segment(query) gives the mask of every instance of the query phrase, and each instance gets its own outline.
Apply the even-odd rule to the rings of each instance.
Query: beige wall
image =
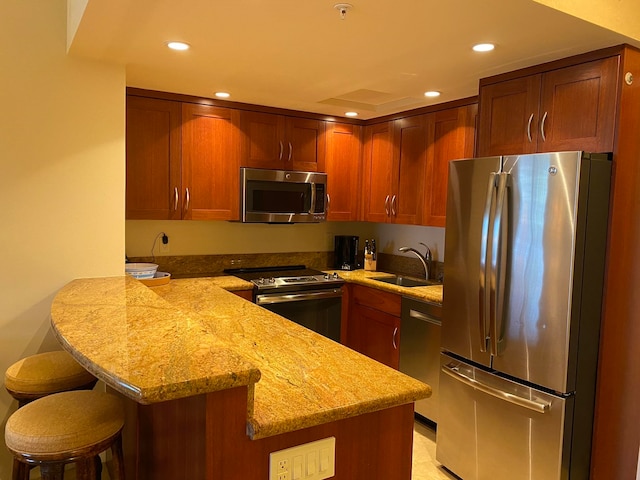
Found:
[[[161,251],[159,238],[155,245],[154,255],[189,255],[263,253],[302,252],[333,251],[334,245],[334,235],[359,235],[362,249],[366,238],[375,238],[380,252],[401,255],[397,250],[400,246],[407,245],[422,249],[418,242],[423,242],[429,245],[437,261],[444,261],[444,229],[418,226],[373,224],[364,222],[329,222],[318,224],[275,225],[255,224],[245,224],[234,222],[180,221],[135,221],[131,220],[126,222],[126,254],[131,257],[150,256],[154,241],[162,231],[169,236],[168,252]]]
[[[58,348],[50,333],[50,304],[57,290],[73,278],[121,274],[124,254],[124,111],[125,68],[68,58],[66,54],[66,0],[27,1],[21,0],[3,0],[0,5],[0,92],[2,111],[0,118],[0,227],[0,372],[17,359],[36,352]],[[0,390],[0,418],[3,432],[6,419],[17,406],[2,386]],[[10,458],[3,444],[0,448],[0,480],[10,479]]]

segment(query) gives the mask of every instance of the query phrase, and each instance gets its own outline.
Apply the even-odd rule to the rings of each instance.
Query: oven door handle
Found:
[[[304,292],[284,294],[265,294],[256,296],[256,305],[263,305],[292,302],[315,300],[329,298],[336,298],[342,296],[342,288],[336,288],[334,289],[329,289],[320,291]]]

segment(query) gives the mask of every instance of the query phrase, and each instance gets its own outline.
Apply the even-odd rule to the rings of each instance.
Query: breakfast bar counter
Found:
[[[207,461],[202,465],[178,472],[191,478],[216,478],[214,472],[227,472],[223,478],[268,478],[264,476],[232,474],[224,453],[224,443],[265,464],[265,451],[315,439],[320,435],[347,436],[353,444],[346,451],[336,448],[336,460],[349,457],[360,442],[371,442],[371,435],[383,436],[390,434],[405,447],[411,443],[414,400],[430,396],[430,387],[251,303],[222,288],[240,289],[240,285],[231,286],[235,280],[223,277],[172,280],[166,285],[149,288],[129,276],[73,280],[57,294],[52,306],[52,326],[60,342],[84,367],[137,406],[135,418],[139,427],[170,412],[178,412],[173,437],[178,440],[196,435],[195,430],[201,429]],[[374,465],[360,470],[344,469],[335,478],[374,478],[387,467]],[[408,473],[394,478],[410,478],[410,465],[398,453],[398,461],[390,460],[390,465]],[[137,445],[132,451],[154,463],[160,454]],[[134,478],[153,478],[151,464],[141,469],[139,457]],[[372,422],[377,425],[386,417],[398,426],[382,425],[377,432],[372,432]],[[188,432],[179,432],[183,421],[187,425],[193,422]],[[148,442],[159,430],[148,431]],[[201,408],[202,414],[192,414]]]

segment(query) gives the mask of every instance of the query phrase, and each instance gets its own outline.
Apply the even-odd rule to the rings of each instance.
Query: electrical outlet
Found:
[[[271,453],[270,457],[269,480],[322,480],[330,478],[335,475],[335,437],[330,437],[324,439],[297,446]]]

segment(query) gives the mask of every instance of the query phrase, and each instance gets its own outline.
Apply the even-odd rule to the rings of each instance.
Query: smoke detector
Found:
[[[334,7],[339,13],[341,19],[344,20],[349,9],[352,8],[352,5],[348,3],[339,3],[334,5]]]

